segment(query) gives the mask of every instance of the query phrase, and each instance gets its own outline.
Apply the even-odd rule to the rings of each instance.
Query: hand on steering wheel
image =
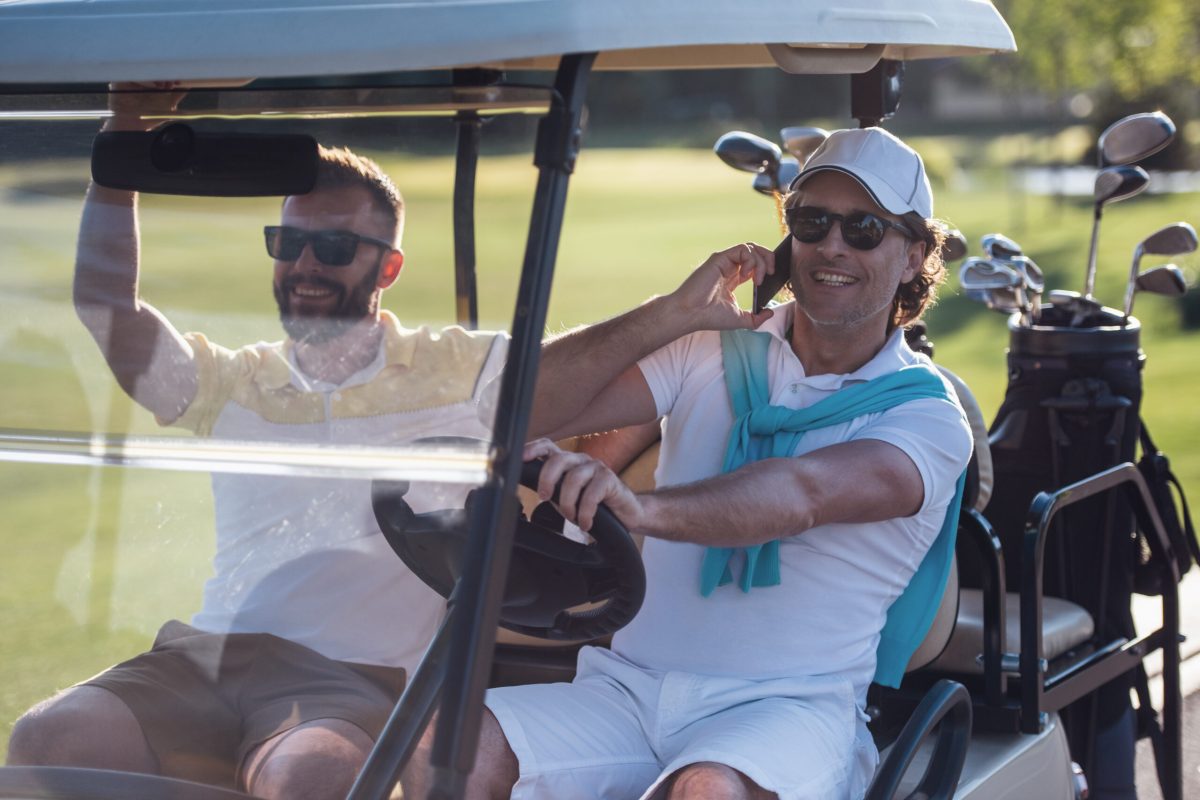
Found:
[[[640,608],[645,592],[645,576],[638,548],[619,518],[602,505],[597,505],[590,522],[591,544],[582,544],[562,536],[561,524],[547,524],[554,515],[537,514],[533,520],[518,516],[500,619],[502,627],[532,636],[556,640],[590,640],[612,633],[629,622]],[[413,573],[446,598],[450,596],[461,574],[462,556],[470,540],[474,491],[468,496],[465,507],[416,514],[404,499],[408,486],[377,480],[372,487],[373,508],[387,542]],[[536,489],[541,483],[542,461],[525,462],[521,478],[522,485]]]

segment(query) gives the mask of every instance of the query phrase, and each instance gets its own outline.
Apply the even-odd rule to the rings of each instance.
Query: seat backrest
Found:
[[[987,426],[977,400],[963,381],[947,369],[939,366],[939,370],[953,386],[971,428],[974,444],[963,501],[964,507],[982,510],[990,497],[993,481],[992,461],[988,443]],[[911,672],[929,664],[943,652],[949,642],[958,616],[959,590],[957,560],[951,562],[951,569],[939,609],[923,641],[910,659],[906,671]]]

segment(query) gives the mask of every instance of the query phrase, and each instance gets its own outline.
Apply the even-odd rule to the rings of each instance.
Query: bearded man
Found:
[[[261,797],[344,797],[444,613],[444,601],[394,557],[375,522],[366,480],[216,474],[212,477],[217,536],[213,575],[205,586],[203,606],[189,624],[167,621],[149,650],[41,703],[17,721],[10,742],[8,763],[91,767],[159,774],[240,789]],[[274,259],[273,286],[287,340],[227,350],[198,333],[181,334],[138,294],[139,242],[136,193],[91,185],[81,221],[74,288],[76,308],[122,388],[162,424],[185,427],[199,435],[238,441],[387,445],[439,434],[491,437],[491,388],[503,366],[507,337],[461,330],[406,329],[380,305],[380,294],[395,282],[405,261],[400,247],[404,210],[401,194],[376,163],[346,150],[321,148],[315,189],[283,200],[281,223],[264,228],[266,251]],[[415,483],[406,499],[419,511],[461,503],[465,488]],[[109,130],[145,130],[147,113],[129,96],[114,93]]]

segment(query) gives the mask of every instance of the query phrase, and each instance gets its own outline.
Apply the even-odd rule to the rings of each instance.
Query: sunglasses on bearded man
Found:
[[[845,215],[837,214],[817,206],[796,206],[785,209],[784,215],[789,232],[799,241],[808,244],[814,244],[824,240],[836,222],[840,224],[842,238],[850,247],[865,251],[876,248],[883,240],[888,229],[896,230],[911,241],[915,235],[906,227],[869,212],[855,211]]]
[[[264,233],[267,252],[271,257],[284,262],[291,262],[299,259],[305,247],[311,243],[313,254],[321,264],[332,267],[341,267],[353,263],[360,242],[375,245],[386,251],[394,249],[390,242],[344,230],[332,230],[310,231],[288,226],[264,226]]]

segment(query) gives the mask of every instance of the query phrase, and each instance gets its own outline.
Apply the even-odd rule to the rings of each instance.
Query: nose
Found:
[[[844,253],[851,249],[844,239],[842,233],[842,225],[840,221],[835,221],[828,233],[817,245],[818,251],[828,256],[836,254]]]
[[[307,272],[314,272],[319,270],[323,264],[316,258],[311,241],[305,243],[301,252],[294,262],[294,269]]]

